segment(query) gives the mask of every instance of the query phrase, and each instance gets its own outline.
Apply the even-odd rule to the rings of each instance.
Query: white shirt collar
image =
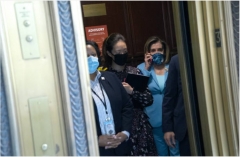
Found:
[[[90,80],[91,86],[91,87],[97,84],[98,83],[99,83],[98,79],[100,78],[101,74],[99,71],[97,71],[97,75],[94,80],[95,81]]]

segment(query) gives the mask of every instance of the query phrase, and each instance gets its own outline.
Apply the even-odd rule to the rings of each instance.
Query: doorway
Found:
[[[126,37],[129,54],[128,59],[128,65],[137,67],[136,66],[143,62],[144,54],[143,48],[146,41],[150,36],[156,35],[158,36],[168,43],[170,49],[171,57],[179,53],[178,51],[175,31],[176,27],[174,24],[174,13],[172,3],[171,1],[154,1],[148,2],[118,1],[114,2],[110,1],[82,1],[81,4],[84,27],[100,26],[104,25],[107,26],[107,31],[108,35],[117,32]],[[189,81],[185,88],[188,88],[189,92],[187,96],[190,100],[191,110],[191,116],[187,117],[187,119],[191,118],[193,122],[194,138],[194,149],[191,148],[192,154],[197,155],[204,155],[202,136],[199,114],[198,107],[198,102],[196,90],[196,86],[192,54],[190,32],[188,17],[188,13],[187,2],[179,2],[182,23],[181,23],[183,38],[185,45],[186,52],[179,52],[183,54],[185,63],[179,63],[186,65],[187,76]],[[94,11],[89,14],[89,10],[94,10],[95,5],[101,5],[103,10]],[[88,36],[85,34],[86,40]]]

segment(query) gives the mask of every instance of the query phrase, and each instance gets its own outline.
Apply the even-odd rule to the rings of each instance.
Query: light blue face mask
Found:
[[[159,65],[160,65],[164,62],[165,58],[165,55],[160,53],[155,53],[157,54],[152,55],[153,60],[152,60],[154,64]]]
[[[99,62],[97,57],[89,56],[88,59],[88,63],[89,73],[92,74],[96,71],[99,65]]]

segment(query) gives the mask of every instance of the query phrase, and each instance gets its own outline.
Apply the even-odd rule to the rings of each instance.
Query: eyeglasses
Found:
[[[113,50],[112,53],[114,55],[119,54],[123,54],[127,53],[127,49],[124,49],[120,50]]]

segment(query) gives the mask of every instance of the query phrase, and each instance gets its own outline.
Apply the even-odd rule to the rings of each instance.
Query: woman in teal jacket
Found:
[[[179,156],[178,144],[175,145],[175,148],[171,148],[167,146],[164,139],[164,135],[162,129],[162,103],[164,95],[165,87],[165,83],[168,76],[168,65],[170,58],[170,54],[168,45],[162,40],[159,37],[155,36],[151,36],[146,42],[144,48],[145,55],[144,62],[137,66],[142,71],[143,75],[151,77],[149,79],[148,88],[151,92],[154,100],[152,105],[148,107],[145,108],[145,113],[148,115],[151,126],[152,124],[155,143],[157,147],[158,155],[161,156],[168,156],[168,148],[170,151],[170,155],[173,156]]]

